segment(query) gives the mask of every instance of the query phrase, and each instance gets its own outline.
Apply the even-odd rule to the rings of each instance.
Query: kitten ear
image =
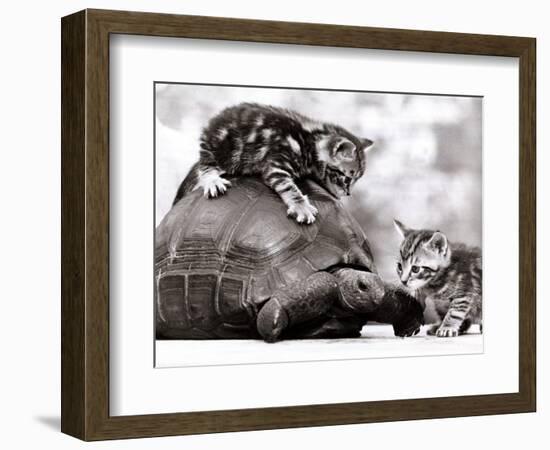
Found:
[[[361,139],[362,150],[365,152],[370,151],[372,148],[374,144],[375,143],[371,140],[367,138],[362,138],[364,139]]]
[[[447,250],[448,244],[447,238],[443,233],[439,232],[435,232],[427,243],[426,246],[431,249],[441,254],[445,254]]]
[[[342,160],[354,160],[356,153],[356,148],[355,144],[346,138],[342,138],[335,142],[333,149],[333,154],[335,158]]]
[[[398,220],[394,219],[394,225],[396,230],[403,240],[406,236],[410,230]]]

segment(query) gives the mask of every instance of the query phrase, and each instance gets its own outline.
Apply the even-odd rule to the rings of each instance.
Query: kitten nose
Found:
[[[408,278],[401,278],[400,280],[402,284],[406,286],[408,282]]]

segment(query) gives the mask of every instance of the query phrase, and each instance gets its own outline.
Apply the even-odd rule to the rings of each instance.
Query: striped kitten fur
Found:
[[[407,287],[423,305],[425,310],[434,309],[441,321],[431,327],[427,334],[435,334],[439,337],[454,337],[467,331],[472,324],[479,324],[482,330],[482,277],[481,250],[477,247],[469,247],[463,244],[451,244],[443,233],[438,231],[409,229],[396,219],[393,223],[402,239],[400,247],[400,256],[397,266],[397,272],[403,285]]]
[[[314,121],[292,110],[252,103],[243,103],[226,109],[210,120],[200,139],[200,158],[179,187],[174,204],[187,193],[202,187],[205,196],[214,197],[224,194],[232,183],[221,175],[231,176],[248,175],[261,176],[264,182],[278,194],[287,207],[287,213],[299,222],[314,223],[317,210],[296,185],[296,181],[305,177],[311,177],[315,179],[336,197],[349,195],[352,187],[365,171],[365,150],[372,145],[372,140],[360,139],[340,126]]]

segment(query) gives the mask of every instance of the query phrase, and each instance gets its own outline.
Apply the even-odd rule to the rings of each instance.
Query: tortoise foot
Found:
[[[288,315],[276,298],[271,298],[261,310],[257,318],[257,329],[265,342],[272,343],[277,341],[282,333],[287,327],[289,323]]]

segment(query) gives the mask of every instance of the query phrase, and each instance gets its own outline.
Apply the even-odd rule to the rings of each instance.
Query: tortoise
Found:
[[[408,336],[417,332],[423,321],[422,308],[416,300],[398,287],[383,282],[377,274],[369,244],[360,226],[337,199],[313,180],[304,180],[300,186],[319,211],[316,222],[309,225],[299,224],[287,217],[285,206],[274,192],[259,179],[248,177],[231,179],[233,187],[225,196],[214,199],[205,198],[199,191],[189,193],[176,203],[157,227],[155,247],[156,307],[156,339],[264,339],[267,343],[282,339],[358,337],[363,326],[370,320],[393,324],[395,335]]]

